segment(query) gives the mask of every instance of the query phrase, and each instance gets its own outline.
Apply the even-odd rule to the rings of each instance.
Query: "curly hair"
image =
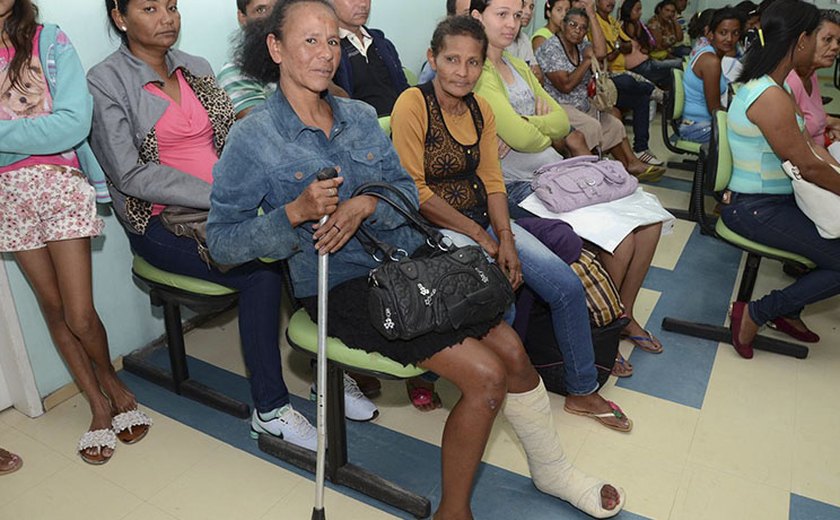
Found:
[[[263,83],[271,83],[279,81],[280,70],[269,54],[266,40],[269,34],[273,34],[278,40],[282,39],[286,25],[289,11],[292,6],[306,3],[323,5],[334,15],[335,11],[331,3],[326,0],[279,0],[267,18],[249,23],[245,27],[240,41],[235,50],[235,62],[243,73]]]

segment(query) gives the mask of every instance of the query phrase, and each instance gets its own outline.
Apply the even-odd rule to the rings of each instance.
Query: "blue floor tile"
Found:
[[[840,520],[840,507],[835,506],[791,493],[789,515],[789,520]]]
[[[620,379],[616,385],[698,409],[702,406],[717,349],[717,343],[664,331],[660,327],[665,316],[713,324],[724,324],[732,288],[737,276],[741,252],[711,237],[701,235],[696,226],[674,270],[651,268],[643,287],[662,293],[648,321],[648,329],[661,340],[665,348],[662,354],[654,355],[635,348],[632,358],[634,373],[632,377]]]
[[[436,446],[372,423],[347,423],[348,455],[351,462],[430,499],[434,508],[440,500],[440,449]],[[527,478],[504,469],[483,463],[479,471],[472,501],[476,518],[492,520],[522,518],[533,520],[583,520],[591,518],[566,503],[539,492]],[[144,405],[241,450],[310,479],[314,476],[261,452],[249,435],[249,423],[172,393],[123,370],[120,375]],[[193,358],[187,358],[192,378],[232,397],[250,402],[247,379]],[[403,512],[393,509],[354,491],[327,483],[330,488],[401,518],[411,518]],[[314,422],[314,403],[292,396],[293,406]],[[163,349],[150,356],[150,361],[165,367],[168,359]],[[628,512],[622,512],[618,519],[641,520],[645,518]]]

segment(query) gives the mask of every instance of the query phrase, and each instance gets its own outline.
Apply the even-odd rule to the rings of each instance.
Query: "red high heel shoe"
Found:
[[[732,337],[732,344],[740,356],[746,359],[751,359],[753,356],[753,348],[752,343],[741,343],[738,338],[739,333],[744,314],[746,312],[748,312],[748,302],[736,301],[732,303],[731,318],[731,323],[730,325]]]
[[[776,330],[784,333],[800,341],[810,343],[816,343],[820,341],[820,336],[810,330],[802,331],[790,324],[785,318],[780,316],[768,322],[768,326]]]

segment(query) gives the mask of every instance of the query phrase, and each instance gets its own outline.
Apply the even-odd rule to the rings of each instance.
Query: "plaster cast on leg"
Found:
[[[590,476],[574,467],[566,457],[556,429],[550,407],[550,401],[544,385],[541,380],[539,385],[531,391],[517,394],[508,393],[502,411],[512,426],[526,453],[531,476],[536,487],[541,491],[569,502],[582,511],[596,518],[608,518],[616,515],[623,507],[625,500],[624,490],[614,486],[619,495],[619,502],[613,510],[603,509],[601,499],[601,488],[608,483],[600,479]]]

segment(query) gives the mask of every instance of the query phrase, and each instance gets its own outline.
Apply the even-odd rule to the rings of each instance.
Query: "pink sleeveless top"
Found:
[[[34,37],[32,54],[28,67],[24,70],[20,81],[21,85],[11,86],[9,79],[9,67],[15,54],[15,48],[0,48],[0,120],[14,120],[47,116],[52,113],[53,104],[43,66],[40,61],[39,50],[39,41],[42,28],[39,26]],[[34,165],[50,164],[80,168],[80,164],[74,151],[71,150],[61,154],[49,155],[33,155],[22,160],[6,166],[0,166],[0,173],[17,170]]]
[[[149,83],[144,86],[145,90],[168,101],[169,106],[155,126],[158,143],[160,163],[213,184],[212,169],[218,159],[214,143],[213,129],[208,114],[183,76],[179,68],[175,73],[179,83],[181,101],[179,105],[154,83]],[[153,216],[163,212],[165,205],[155,204],[152,211]]]

